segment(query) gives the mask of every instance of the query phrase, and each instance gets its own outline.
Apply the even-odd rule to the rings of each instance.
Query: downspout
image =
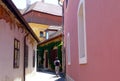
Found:
[[[64,77],[66,77],[66,50],[64,45],[64,0],[63,1],[59,0],[58,0],[58,4],[62,7],[62,28],[63,26],[62,31],[62,39],[63,43],[62,50],[62,58],[63,66],[62,69],[63,67]],[[62,2],[63,4],[61,4]],[[61,3],[60,4],[60,2],[61,2]]]
[[[63,64],[64,72],[63,70],[64,74],[64,77],[66,77],[66,50],[64,44],[64,3],[63,1],[62,10],[62,17],[63,15],[62,20],[62,28],[63,26],[62,33],[62,38],[63,42],[62,51],[62,57],[63,55],[62,59],[63,57],[63,62],[64,66]]]
[[[26,47],[26,37],[30,34],[27,33],[24,37],[24,52],[23,59],[24,57],[23,64],[23,81],[25,81],[25,59]]]

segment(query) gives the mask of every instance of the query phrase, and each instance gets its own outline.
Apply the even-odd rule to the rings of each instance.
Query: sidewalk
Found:
[[[46,72],[35,72],[35,74],[31,76],[28,76],[26,81],[64,81],[66,80],[62,77],[61,76],[57,77],[56,76],[53,72],[48,72],[44,71]]]

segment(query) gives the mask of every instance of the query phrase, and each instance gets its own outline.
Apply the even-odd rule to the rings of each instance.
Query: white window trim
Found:
[[[67,49],[68,61],[68,65],[71,65],[71,59],[70,46],[70,35],[71,34],[67,33]]]
[[[86,64],[87,62],[87,52],[86,39],[86,24],[85,11],[85,0],[80,0],[77,14],[78,15],[77,19],[78,17],[78,21],[79,21],[79,17],[79,13],[81,5],[83,5],[83,11],[84,25],[84,37],[85,35],[84,39],[85,51],[85,57],[82,57],[81,59],[80,54],[80,41],[79,43],[80,35],[79,36],[80,32],[79,34],[80,30],[79,26],[80,26],[79,22],[78,23],[78,46],[79,60],[79,64]]]

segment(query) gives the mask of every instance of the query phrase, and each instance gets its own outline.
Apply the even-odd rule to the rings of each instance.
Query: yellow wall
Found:
[[[33,23],[29,23],[30,26],[33,30],[40,40],[41,41],[45,40],[45,30],[50,26],[48,25],[39,24]],[[44,33],[44,37],[40,37],[40,31],[43,31]]]

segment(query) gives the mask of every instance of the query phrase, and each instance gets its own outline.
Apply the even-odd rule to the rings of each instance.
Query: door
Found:
[[[48,52],[46,52],[45,57],[45,68],[48,68]]]

